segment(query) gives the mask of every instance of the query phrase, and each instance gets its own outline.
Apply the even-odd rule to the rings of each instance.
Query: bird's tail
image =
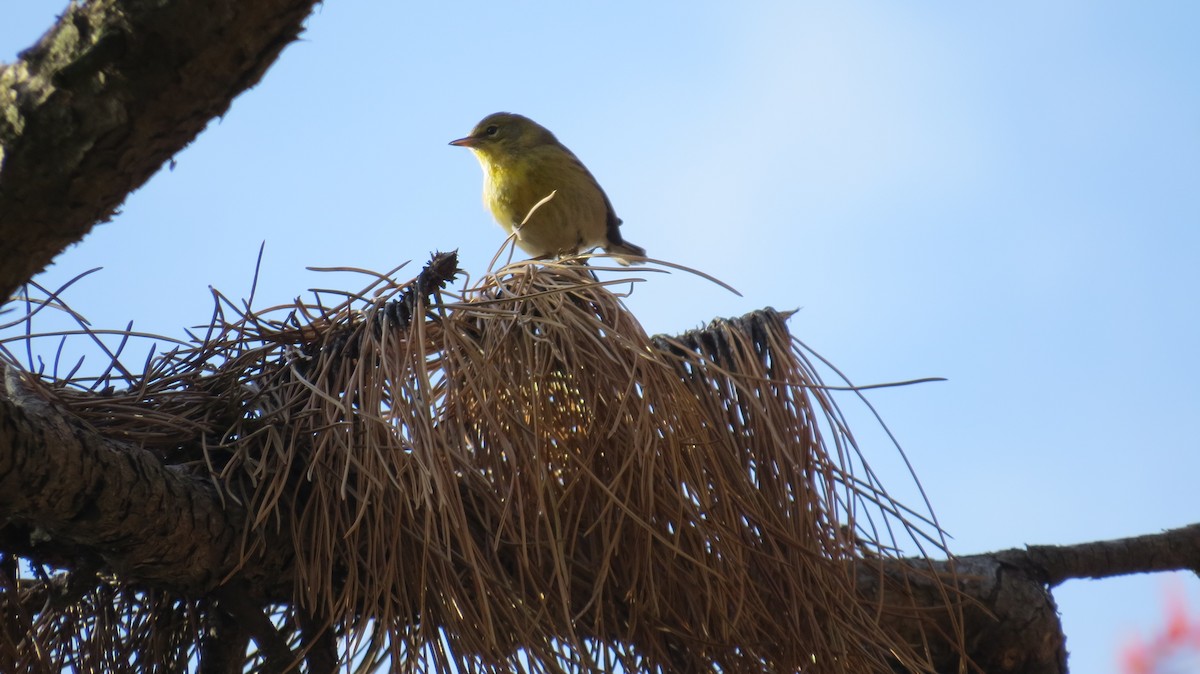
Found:
[[[626,241],[622,241],[617,243],[611,243],[605,246],[605,251],[614,256],[615,261],[624,266],[628,266],[632,264],[643,264],[645,260],[629,259],[632,257],[644,257],[646,253],[645,249]]]

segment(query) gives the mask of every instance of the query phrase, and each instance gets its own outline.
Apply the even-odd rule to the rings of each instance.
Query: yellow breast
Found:
[[[594,180],[572,155],[554,148],[545,148],[559,153],[538,149],[504,161],[497,161],[481,153],[477,153],[485,175],[483,197],[485,205],[500,225],[510,234],[528,215],[529,219],[518,231],[516,239],[519,246],[532,256],[548,256],[585,251],[605,243],[607,209],[602,193]],[[529,216],[530,209],[553,192],[555,196]]]

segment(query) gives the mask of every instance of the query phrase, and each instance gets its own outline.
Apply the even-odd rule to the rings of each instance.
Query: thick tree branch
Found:
[[[96,564],[119,574],[127,582],[164,588],[181,595],[202,596],[237,569],[241,580],[264,596],[290,597],[290,578],[285,574],[287,546],[276,546],[239,570],[244,513],[232,503],[223,504],[211,482],[162,463],[153,453],[99,436],[26,390],[17,370],[0,363],[5,388],[0,393],[0,544],[5,551],[67,567]]]
[[[913,645],[923,644],[938,672],[958,672],[960,649],[965,652],[972,672],[1019,672],[1023,674],[1067,674],[1065,640],[1053,598],[1044,584],[1019,569],[1008,566],[991,555],[984,554],[955,559],[953,565],[943,561],[907,560],[888,560],[877,566],[865,561],[858,572],[859,586],[866,597],[883,596],[886,605],[904,606],[907,602],[919,608],[919,616],[885,613],[881,618]],[[912,571],[931,566],[950,584],[940,584]],[[961,631],[965,641],[958,645],[951,636]],[[946,588],[956,586],[959,594],[946,596]],[[948,611],[947,598],[953,608]]]
[[[14,64],[0,66],[0,242],[0,304],[66,247],[82,239],[95,223],[109,219],[131,191],[142,185],[162,164],[193,140],[212,118],[225,113],[234,97],[257,82],[287,44],[296,39],[317,0],[171,0],[155,2],[128,0],[96,0],[71,4],[58,23]]]
[[[7,385],[0,392],[0,550],[75,568],[100,566],[118,573],[125,580],[189,596],[208,594],[236,615],[262,649],[275,649],[275,660],[285,660],[291,651],[272,630],[244,622],[245,616],[274,601],[287,601],[291,592],[289,542],[273,543],[262,557],[239,568],[243,512],[230,502],[223,504],[210,483],[161,463],[153,454],[100,436],[26,390],[18,372],[0,365]],[[1066,671],[1064,641],[1048,586],[1073,577],[1101,577],[1125,573],[1197,568],[1200,548],[1200,524],[1153,535],[1073,546],[1040,546],[961,558],[953,565],[962,601],[960,614],[946,613],[943,589],[909,570],[924,561],[874,563],[867,559],[860,571],[860,585],[867,597],[881,593],[899,607],[913,597],[918,606],[927,607],[925,625],[931,634],[954,634],[954,622],[964,624],[968,656],[984,671],[1014,671],[1060,674]],[[952,643],[933,641],[926,645],[946,671],[952,671],[958,658]],[[882,617],[918,644],[917,623],[910,614]],[[231,584],[215,594],[210,592],[232,572]],[[950,568],[938,561],[936,566],[948,575]],[[232,591],[238,600],[228,603]]]
[[[1052,596],[1047,589],[1068,579],[1101,578],[1137,573],[1200,569],[1200,523],[1155,534],[1064,546],[1042,545],[959,558],[954,568],[965,598],[962,615],[967,637],[967,651],[976,665],[986,672],[1021,672],[1029,674],[1062,674],[1067,671],[1064,641]],[[934,633],[950,634],[952,616],[937,608],[938,589],[922,578],[909,578],[905,587],[918,597],[918,605],[931,607]],[[956,656],[948,644],[934,644],[934,659],[942,671],[952,671]],[[888,591],[899,591],[902,567],[892,567],[885,572],[891,583]],[[874,588],[870,580],[863,587]]]

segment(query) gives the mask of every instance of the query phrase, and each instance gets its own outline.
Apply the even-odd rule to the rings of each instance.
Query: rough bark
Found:
[[[235,504],[221,499],[211,481],[164,464],[152,453],[99,435],[26,390],[17,371],[0,363],[5,388],[0,395],[0,550],[68,568],[92,566],[115,572],[128,582],[166,589],[180,596],[205,596],[240,567],[244,512]],[[290,578],[285,572],[288,546],[270,546],[270,552],[241,568],[233,582],[253,588],[262,598],[289,598]]]
[[[126,197],[202,131],[210,120],[226,111],[236,95],[257,83],[285,46],[297,38],[316,0],[96,0],[71,5],[53,28],[13,64],[0,66],[0,242],[0,303],[45,266],[61,251],[84,237],[96,223],[110,219]]]
[[[959,672],[959,652],[965,653],[972,671],[992,673],[1017,672],[1024,674],[1063,674],[1067,672],[1065,641],[1054,600],[1046,585],[1027,569],[1011,566],[999,560],[999,553],[956,558],[952,564],[945,561],[890,560],[877,567],[864,561],[858,575],[861,590],[867,597],[883,596],[886,604],[902,606],[909,602],[918,607],[919,618],[903,613],[885,614],[881,617],[911,644],[924,644],[938,672]],[[914,569],[933,567],[950,584],[942,585],[931,582],[928,576],[913,574]],[[947,595],[947,587],[957,587],[959,595]],[[960,645],[951,635],[964,634],[964,640]]]

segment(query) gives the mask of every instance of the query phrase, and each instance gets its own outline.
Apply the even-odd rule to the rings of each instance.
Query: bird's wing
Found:
[[[604,202],[606,213],[606,227],[605,236],[609,243],[616,244],[624,243],[620,231],[622,221],[617,215],[606,193],[583,163],[569,150],[569,149],[562,147],[572,159],[573,165],[587,177],[600,193]]]
[[[620,227],[622,220],[616,215],[613,207],[608,197],[601,188],[601,193],[604,199],[606,211],[606,237],[610,243],[622,243],[623,241],[620,231]]]

